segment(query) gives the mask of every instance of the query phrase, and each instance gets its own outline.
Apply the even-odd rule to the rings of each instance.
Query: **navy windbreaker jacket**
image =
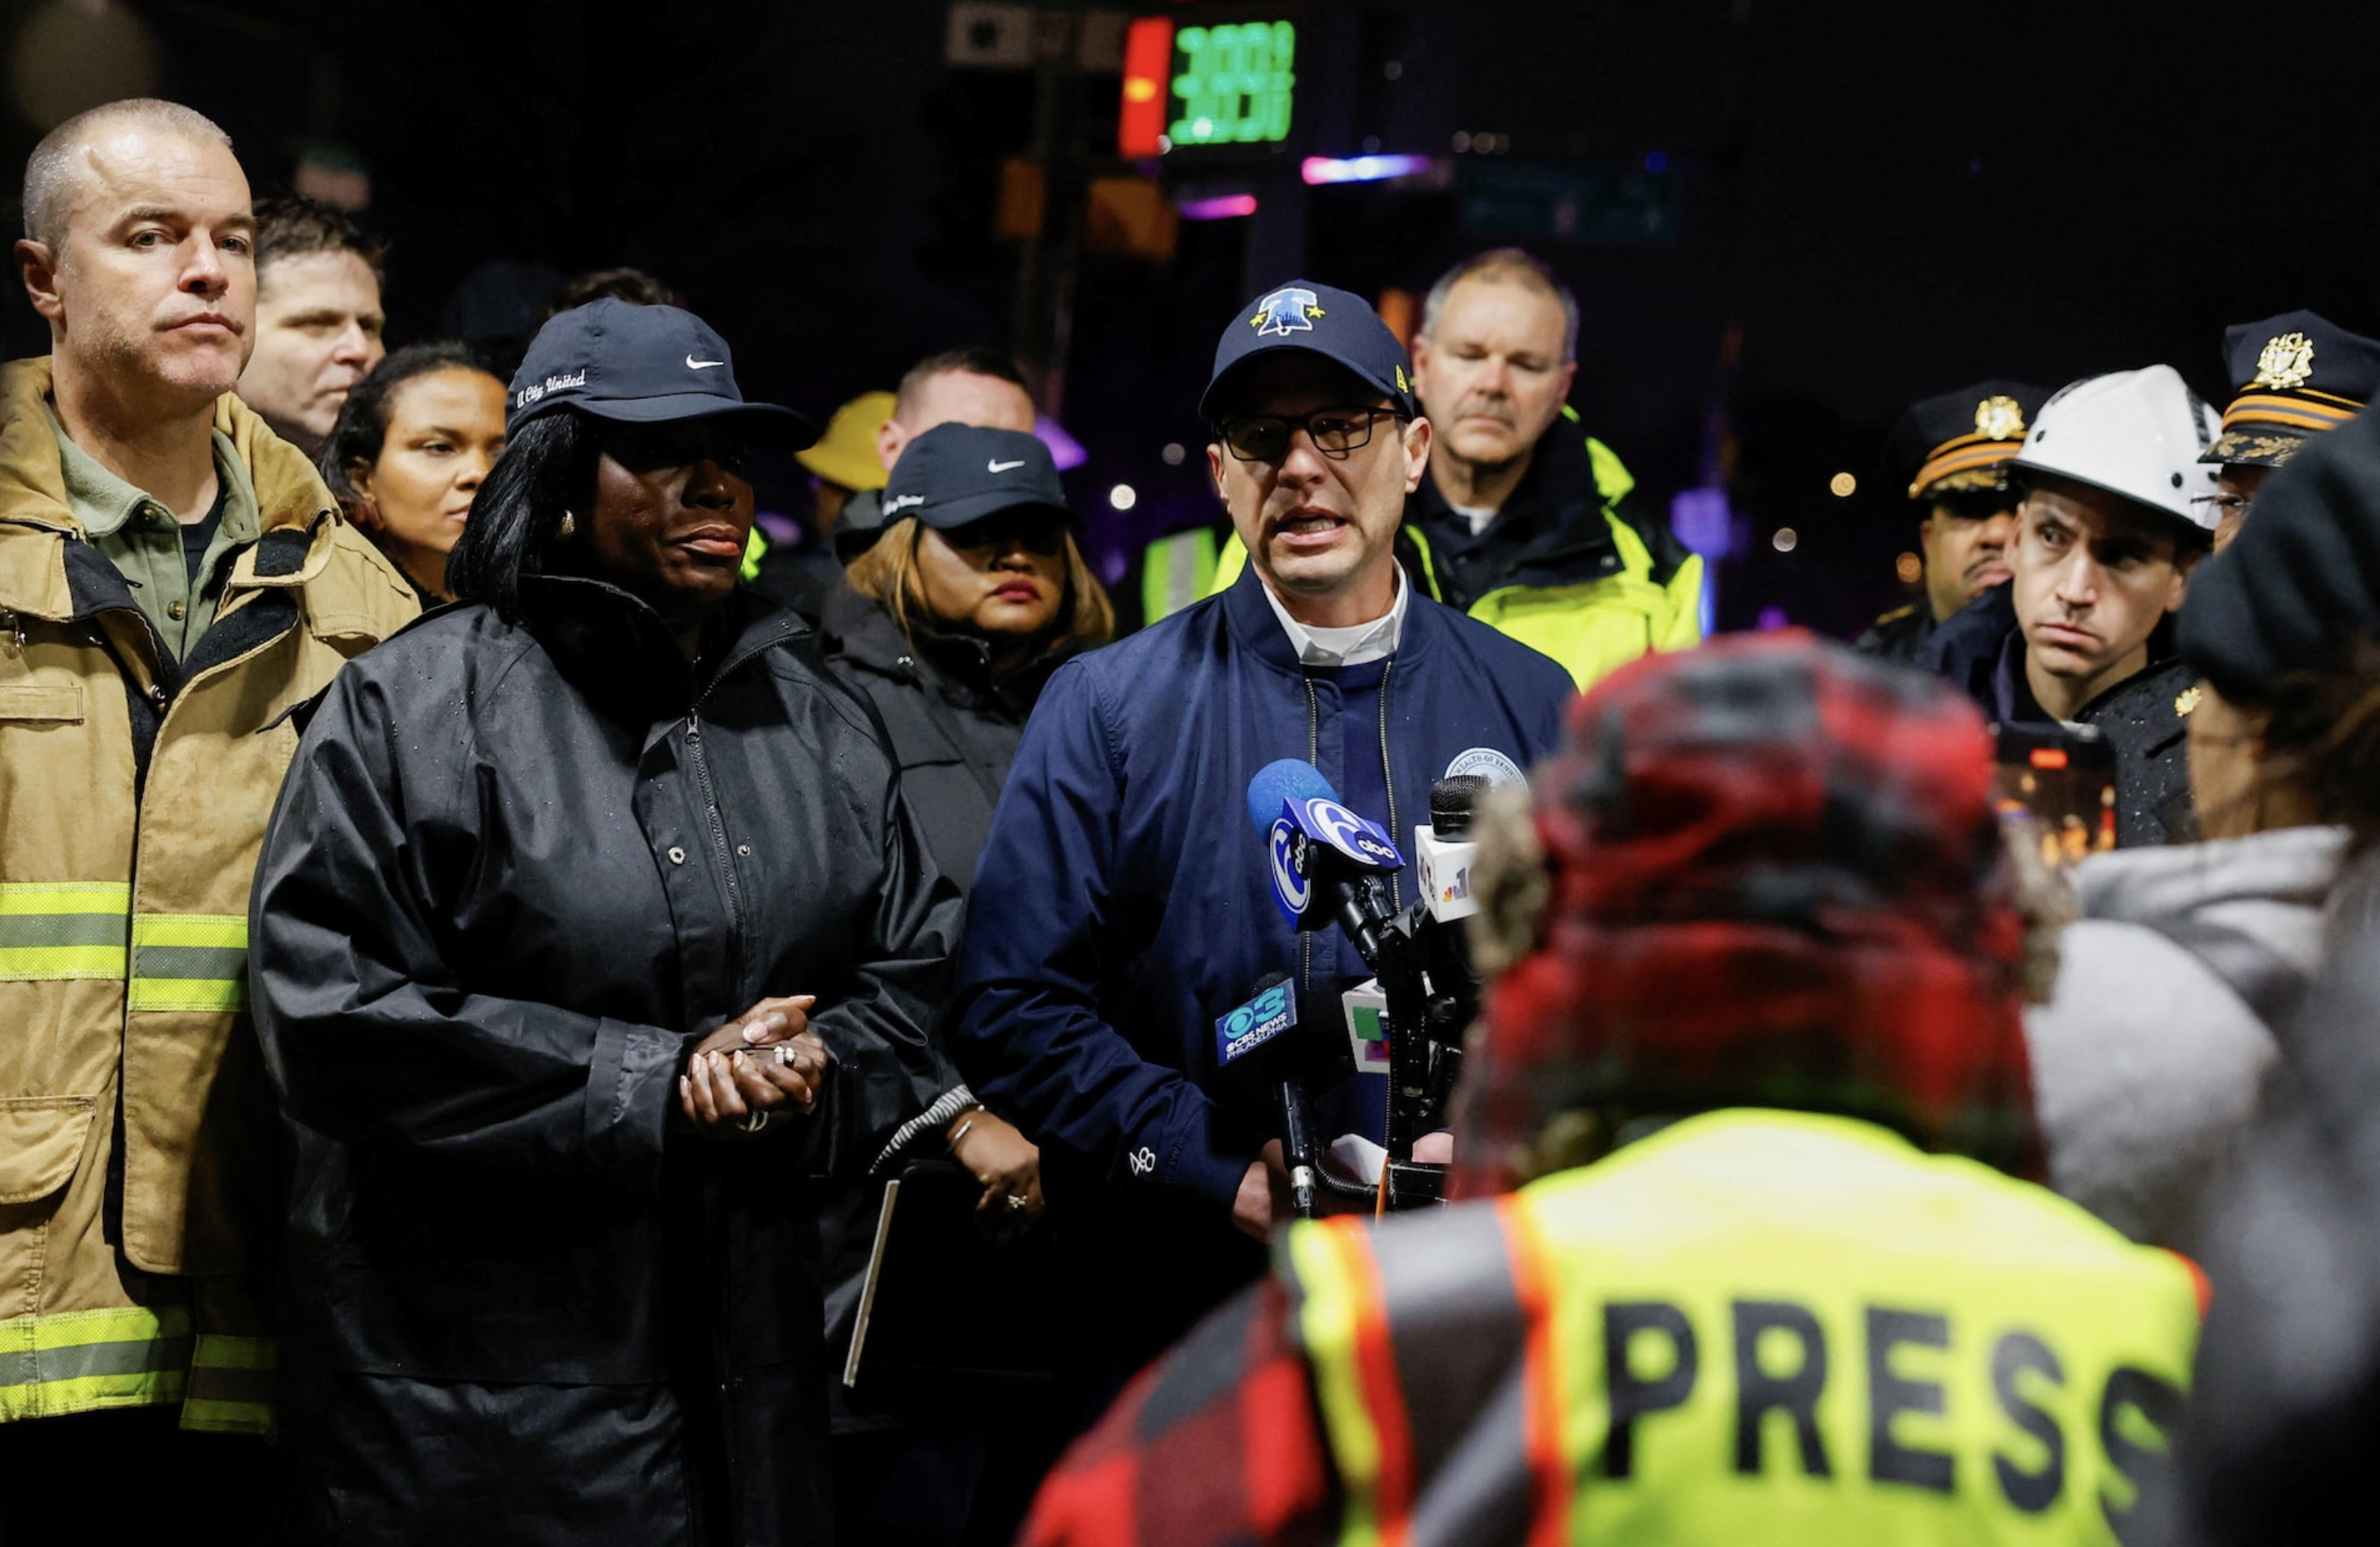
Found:
[[[1455,764],[1527,767],[1555,749],[1572,683],[1555,661],[1416,593],[1377,693],[1341,689],[1379,668],[1305,669],[1251,569],[1233,586],[1123,641],[1062,666],[1037,704],[994,816],[959,963],[950,1048],[975,1092],[1041,1144],[1050,1168],[1201,1197],[1227,1211],[1269,1127],[1248,1104],[1219,1099],[1212,1024],[1273,971],[1299,978],[1301,1016],[1316,1034],[1340,1036],[1339,980],[1362,975],[1360,958],[1333,932],[1302,943],[1270,900],[1269,851],[1245,816],[1245,792],[1255,772],[1278,757],[1310,759],[1354,809],[1390,830],[1402,851],[1428,813],[1428,788]],[[1379,809],[1358,792],[1385,790]],[[1399,901],[1415,900],[1408,875]]]

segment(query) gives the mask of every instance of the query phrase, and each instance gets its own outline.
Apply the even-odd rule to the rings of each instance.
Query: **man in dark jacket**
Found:
[[[1610,670],[1652,651],[1682,649],[1700,643],[1704,562],[1677,541],[1662,516],[1633,498],[1635,478],[1608,445],[1585,433],[1564,401],[1576,374],[1578,300],[1546,263],[1520,248],[1500,248],[1471,257],[1443,273],[1428,291],[1414,346],[1412,389],[1433,427],[1429,467],[1408,501],[1397,556],[1422,592],[1558,660],[1582,690]],[[1150,620],[1231,586],[1246,560],[1241,542],[1205,526],[1164,537],[1145,554],[1144,606]]]
[[[1418,414],[1402,350],[1360,297],[1301,281],[1264,295],[1229,324],[1201,409],[1217,428],[1208,465],[1253,562],[1229,590],[1056,672],[1028,726],[983,855],[953,1016],[952,1048],[976,1093],[1042,1145],[1044,1188],[1070,1263],[1079,1397],[1097,1403],[1196,1317],[1260,1271],[1281,1166],[1266,1160],[1269,1109],[1234,1097],[1216,1075],[1213,1025],[1272,971],[1292,975],[1313,1022],[1336,1024],[1335,997],[1364,971],[1337,935],[1297,936],[1267,900],[1269,855],[1243,814],[1249,776],[1285,755],[1312,760],[1352,808],[1402,836],[1426,815],[1429,785],[1451,769],[1512,777],[1556,743],[1570,679],[1552,660],[1423,597],[1403,580],[1391,548],[1406,496],[1425,473],[1431,430]],[[1360,1076],[1324,1096],[1330,1132],[1382,1129],[1382,1092]]]
[[[1925,593],[1918,600],[1881,615],[1852,647],[1863,654],[1913,664],[1937,625],[2008,579],[2007,550],[2015,530],[2015,498],[2006,469],[2024,442],[2029,425],[2047,394],[2044,390],[2011,381],[1987,381],[1914,404],[1896,425],[1887,445],[1887,472],[1918,513]]]
[[[2155,366],[2072,382],[2046,403],[2010,471],[2022,492],[2010,564],[2013,578],[1941,625],[1925,644],[1917,665],[1949,677],[1999,723],[2058,721],[2096,726],[2117,755],[2118,842],[2140,846],[2194,837],[2185,750],[2185,719],[2198,701],[2191,671],[2172,651],[2169,618],[2183,605],[2192,567],[2208,550],[2216,469],[2197,460],[2216,433],[2215,417],[2168,366]]]

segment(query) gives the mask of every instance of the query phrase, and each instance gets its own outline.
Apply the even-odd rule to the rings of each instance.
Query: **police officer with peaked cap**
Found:
[[[2203,497],[2218,512],[2212,546],[2219,552],[2234,537],[2269,471],[2286,463],[2313,436],[2335,429],[2361,411],[2380,388],[2380,342],[2344,331],[2311,310],[2297,310],[2226,330],[2225,351],[2230,380],[2239,386],[2222,418],[2221,434],[2200,460],[2221,466],[2216,493]]]
[[[1918,526],[1926,593],[1920,599],[1883,614],[1854,644],[1855,650],[1883,659],[1914,665],[1921,648],[1937,625],[2010,577],[2005,554],[2014,532],[2015,496],[2005,475],[2047,392],[2027,384],[1993,379],[1922,401],[1905,412],[1888,438],[1885,464],[1896,485],[1923,514]]]

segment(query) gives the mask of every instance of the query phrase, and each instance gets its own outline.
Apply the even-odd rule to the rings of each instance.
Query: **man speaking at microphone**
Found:
[[[1270,900],[1270,855],[1243,811],[1250,777],[1280,757],[1312,762],[1347,807],[1404,840],[1427,816],[1430,785],[1450,773],[1510,779],[1556,746],[1572,681],[1553,660],[1411,590],[1391,551],[1406,498],[1425,474],[1430,443],[1402,348],[1366,302],[1350,293],[1298,280],[1255,298],[1226,324],[1199,413],[1212,425],[1208,468],[1252,563],[1232,586],[1118,644],[1061,667],[1035,709],[997,810],[979,871],[982,889],[960,958],[951,1044],[973,1090],[1042,1147],[1044,1186],[1076,1304],[1065,1308],[1084,1421],[1144,1361],[1262,1268],[1281,1178],[1269,1107],[1230,1088],[1218,1071],[1215,1025],[1269,973],[1285,973],[1296,991],[1300,1036],[1342,1038],[1339,993],[1368,974],[1339,932],[1298,935]],[[1378,1139],[1383,1115],[1379,1082],[1353,1080],[1313,1095],[1324,1136],[1353,1130]],[[1410,876],[1394,876],[1390,898],[1401,908],[1416,900]]]

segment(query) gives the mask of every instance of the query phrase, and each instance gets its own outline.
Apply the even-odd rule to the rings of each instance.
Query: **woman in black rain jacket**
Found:
[[[468,604],[437,612],[344,671],[313,717],[269,836],[254,897],[252,972],[261,1035],[295,1143],[281,1364],[285,1524],[297,1540],[349,1542],[761,1543],[825,1541],[825,1393],[813,1190],[805,1178],[879,1147],[936,1071],[922,1032],[959,916],[955,892],[932,866],[867,708],[825,677],[797,620],[735,586],[753,508],[743,448],[795,437],[799,420],[741,399],[719,337],[684,311],[601,301],[549,321],[514,382],[510,451],[481,490],[450,576]]]

